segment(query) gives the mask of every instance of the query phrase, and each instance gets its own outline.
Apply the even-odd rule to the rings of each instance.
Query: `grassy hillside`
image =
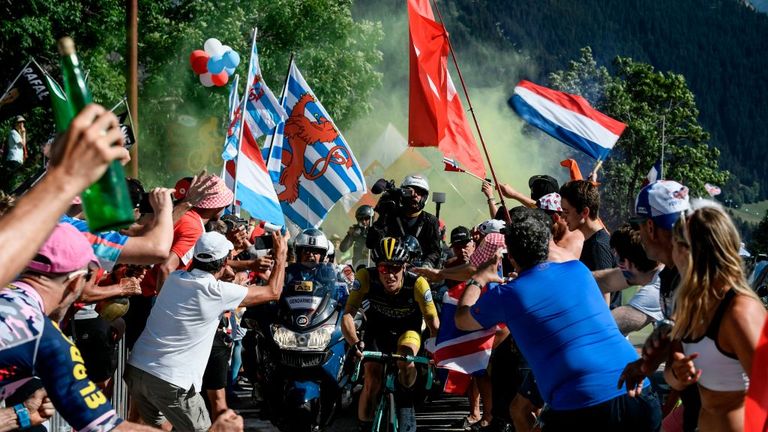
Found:
[[[760,222],[768,209],[768,200],[764,200],[756,203],[746,204],[737,209],[730,209],[733,215],[749,223],[756,224]]]

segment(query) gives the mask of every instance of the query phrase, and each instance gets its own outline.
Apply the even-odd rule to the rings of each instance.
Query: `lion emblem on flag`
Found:
[[[280,176],[279,182],[285,189],[278,194],[278,200],[293,203],[299,198],[299,185],[302,178],[312,181],[324,175],[331,164],[343,165],[347,168],[352,168],[353,160],[347,148],[339,145],[332,146],[325,155],[313,161],[305,161],[307,147],[325,143],[331,143],[339,137],[339,133],[332,122],[321,116],[315,121],[306,117],[305,110],[308,104],[315,102],[315,98],[309,93],[304,93],[294,106],[284,126],[284,136],[289,145],[290,149],[283,148],[282,161],[284,167]],[[317,151],[322,155],[324,151]]]

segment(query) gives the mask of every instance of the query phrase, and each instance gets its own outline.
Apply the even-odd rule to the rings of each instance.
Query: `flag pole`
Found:
[[[459,77],[462,88],[468,103],[469,111],[472,117],[487,161],[490,169],[494,184],[499,195],[501,204],[505,209],[505,217],[507,222],[511,223],[511,218],[509,214],[509,210],[505,203],[500,184],[498,181],[483,137],[479,125],[461,70],[458,63],[456,54],[451,42],[441,13],[436,0],[431,0],[439,17],[440,21],[443,25],[443,31],[450,50],[451,56]]]
[[[47,74],[45,70],[40,67],[34,59],[35,58],[31,58],[31,60],[26,63],[16,77],[10,84],[3,94],[2,93],[2,97],[5,97],[8,92],[10,91],[21,76],[22,75],[24,70],[28,67],[31,62],[34,62],[43,72]]]
[[[252,85],[253,78],[251,69],[253,53],[253,49],[255,45],[257,33],[257,27],[254,27],[253,32],[252,42],[247,74],[247,81],[245,85],[240,110],[241,117],[240,122],[240,127],[238,132],[236,165],[233,181],[234,188],[232,205],[233,213],[239,216],[234,210],[236,209],[238,176],[240,160],[240,150],[242,146],[242,141],[244,129],[244,124],[246,104],[249,96],[250,86]]]

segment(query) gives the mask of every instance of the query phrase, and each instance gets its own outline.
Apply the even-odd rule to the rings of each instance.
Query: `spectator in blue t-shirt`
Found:
[[[556,262],[547,261],[551,233],[549,223],[541,212],[519,206],[511,211],[511,222],[505,237],[507,249],[519,276],[510,283],[493,286],[480,298],[481,286],[499,280],[494,265],[482,269],[468,282],[455,317],[457,326],[464,330],[488,328],[500,323],[506,323],[522,353],[531,366],[547,408],[542,415],[543,431],[571,430],[576,426],[583,426],[591,430],[656,431],[660,426],[661,414],[658,400],[648,391],[636,398],[629,397],[616,383],[626,363],[638,357],[633,348],[620,333],[594,279],[585,265],[578,261]]]

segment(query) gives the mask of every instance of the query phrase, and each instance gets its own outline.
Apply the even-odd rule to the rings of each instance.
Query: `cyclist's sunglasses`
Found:
[[[398,264],[380,263],[377,266],[378,272],[384,274],[395,274],[400,273],[403,269],[403,265]]]

